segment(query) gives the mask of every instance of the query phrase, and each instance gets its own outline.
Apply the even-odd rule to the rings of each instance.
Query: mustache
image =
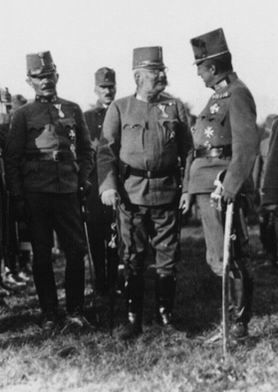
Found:
[[[55,87],[55,83],[52,81],[47,82],[42,84],[42,88],[43,90],[48,89],[56,88]]]

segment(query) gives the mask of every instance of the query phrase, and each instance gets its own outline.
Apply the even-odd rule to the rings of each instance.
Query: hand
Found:
[[[101,194],[101,200],[104,205],[108,206],[112,206],[114,210],[115,208],[116,210],[117,203],[119,198],[118,195],[117,191],[114,189],[109,189],[105,191]]]
[[[224,189],[222,197],[224,202],[228,204],[229,204],[235,201],[235,197],[236,197],[235,195],[229,192],[225,191],[225,189]]]
[[[179,209],[183,210],[182,211],[182,214],[184,214],[189,211],[190,208],[192,203],[193,198],[192,195],[186,192],[184,194],[183,192],[180,198],[179,205]]]

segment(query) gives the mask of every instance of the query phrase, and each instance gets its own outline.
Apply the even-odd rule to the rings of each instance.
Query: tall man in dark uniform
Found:
[[[185,165],[187,155],[192,145],[191,135],[187,125],[185,110],[181,102],[163,92],[167,85],[167,80],[161,47],[134,48],[133,59],[134,76],[137,89],[135,94],[113,102],[108,109],[103,126],[103,135],[98,150],[98,171],[101,199],[104,204],[115,207],[118,202],[119,221],[121,241],[121,256],[126,266],[126,289],[128,308],[128,322],[122,337],[126,339],[132,338],[142,333],[142,321],[144,280],[143,276],[144,264],[149,239],[154,250],[156,265],[156,312],[159,322],[164,326],[171,325],[176,282],[175,271],[178,247],[178,233],[177,214],[180,196],[179,185],[179,164]],[[181,205],[188,195],[183,193]]]
[[[93,170],[90,176],[90,181],[92,184],[92,188],[87,198],[88,212],[88,227],[91,247],[94,263],[96,278],[96,288],[98,293],[103,294],[106,292],[108,282],[106,271],[108,274],[110,264],[117,259],[116,248],[114,251],[107,246],[111,237],[111,224],[113,224],[113,208],[102,205],[99,195],[98,186],[97,171]],[[95,72],[95,92],[98,97],[96,105],[93,109],[89,110],[84,113],[85,117],[91,136],[94,148],[97,149],[104,119],[107,109],[114,99],[116,92],[116,82],[114,70],[107,67],[102,67]],[[107,270],[106,267],[106,257],[107,259]]]
[[[202,78],[206,86],[213,89],[214,93],[199,116],[193,129],[194,151],[194,159],[190,168],[189,183],[189,193],[195,196],[200,209],[207,250],[207,261],[214,273],[218,276],[222,276],[223,252],[223,244],[224,240],[223,229],[222,212],[211,206],[210,194],[214,189],[214,182],[219,172],[226,171],[223,186],[222,197],[225,203],[235,202],[234,222],[236,233],[236,240],[234,246],[235,252],[231,265],[232,278],[231,282],[234,310],[234,322],[232,330],[235,337],[244,337],[247,333],[251,312],[252,282],[247,268],[248,252],[246,252],[248,238],[244,218],[244,207],[243,203],[247,193],[251,190],[250,181],[251,174],[257,151],[259,135],[256,124],[256,107],[252,96],[249,90],[233,71],[231,59],[222,28],[192,39],[191,43],[193,48],[198,75]]]
[[[79,188],[88,189],[88,176],[92,169],[92,147],[89,132],[84,120],[81,110],[77,104],[62,99],[57,96],[56,87],[58,76],[50,51],[27,55],[27,81],[34,90],[36,95],[34,101],[23,106],[14,113],[6,149],[6,171],[11,195],[15,211],[18,217],[22,216],[25,211],[29,220],[32,246],[34,255],[33,266],[34,279],[41,307],[44,317],[44,328],[52,328],[56,319],[57,301],[56,288],[51,259],[51,251],[53,239],[53,230],[55,229],[65,253],[67,261],[65,275],[66,305],[69,322],[83,327],[86,322],[82,315],[84,296],[84,257],[86,250],[82,226],[78,196]]]

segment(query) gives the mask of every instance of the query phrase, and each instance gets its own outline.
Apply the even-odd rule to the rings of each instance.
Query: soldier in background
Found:
[[[263,180],[261,196],[261,202],[262,210],[271,217],[272,223],[274,227],[275,238],[273,240],[274,242],[276,238],[275,246],[276,245],[275,249],[277,252],[277,244],[278,222],[278,176],[277,172],[278,162],[278,117],[276,116],[273,120],[271,126],[271,134],[268,148],[268,152],[265,165],[265,172]],[[276,258],[277,256],[276,252],[275,254]]]
[[[180,165],[185,166],[187,154],[192,146],[192,141],[183,104],[164,92],[167,85],[167,77],[161,47],[144,47],[134,49],[133,58],[134,77],[137,88],[135,94],[115,101],[109,107],[103,125],[103,133],[98,150],[98,174],[101,198],[104,205],[118,207],[121,248],[121,256],[126,268],[127,323],[122,335],[122,339],[131,339],[142,333],[143,298],[144,292],[144,266],[149,240],[154,251],[156,266],[156,318],[163,327],[171,327],[176,283],[176,267],[178,248],[178,207],[187,199],[187,194],[180,195]]]
[[[254,167],[253,174],[257,198],[256,203],[258,208],[261,206],[262,188],[265,174],[265,170],[270,140],[272,132],[277,132],[278,121],[278,116],[274,114],[267,116],[262,127],[261,139],[260,144],[259,153],[257,156]],[[275,268],[277,267],[277,250],[278,228],[274,212],[260,207],[259,214],[259,219],[260,237],[266,258],[264,266],[271,266]]]
[[[92,254],[94,263],[96,279],[96,290],[101,295],[106,293],[108,282],[108,276],[110,269],[111,263],[117,259],[116,250],[114,251],[107,246],[111,237],[111,224],[113,224],[114,214],[112,207],[104,206],[101,202],[98,187],[97,171],[93,170],[89,179],[92,184],[91,190],[87,197],[88,217],[88,228]],[[84,113],[85,117],[90,133],[94,149],[97,149],[102,129],[104,119],[107,109],[114,99],[116,92],[116,82],[114,70],[107,67],[102,67],[95,72],[95,92],[98,98],[96,105],[93,109],[89,110]]]
[[[249,90],[233,71],[231,56],[222,29],[218,29],[191,40],[198,74],[203,80],[206,86],[213,89],[214,93],[198,117],[193,129],[194,153],[189,176],[189,193],[196,198],[200,211],[206,243],[206,252],[207,262],[215,274],[220,277],[223,269],[223,245],[224,241],[223,224],[223,211],[211,207],[211,194],[214,190],[214,182],[219,172],[225,172],[223,183],[222,200],[226,203],[235,202],[234,227],[236,234],[236,240],[234,246],[235,253],[230,263],[231,275],[231,293],[233,309],[233,321],[232,332],[235,338],[242,338],[248,334],[248,323],[251,316],[252,282],[248,268],[248,238],[244,216],[246,212],[246,195],[253,190],[251,175],[257,151],[259,137],[256,122],[256,107],[252,96]]]
[[[92,169],[92,149],[90,135],[80,108],[77,104],[65,100],[58,97],[56,91],[58,76],[55,65],[49,52],[41,52],[27,55],[27,81],[34,90],[35,94],[35,100],[20,108],[14,113],[8,138],[5,157],[7,180],[16,217],[20,219],[26,214],[29,223],[33,253],[33,276],[43,316],[42,325],[46,330],[52,329],[55,325],[57,318],[57,293],[51,258],[51,250],[53,242],[53,229],[57,232],[66,256],[65,287],[66,293],[67,324],[82,327],[88,323],[83,315],[84,291],[84,257],[86,253],[84,234],[82,226],[78,193],[79,189],[89,190],[88,176]]]

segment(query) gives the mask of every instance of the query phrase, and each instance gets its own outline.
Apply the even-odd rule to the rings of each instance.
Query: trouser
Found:
[[[113,264],[118,264],[118,260],[117,249],[109,246],[113,233],[112,225],[117,222],[116,221],[115,213],[111,207],[106,207],[101,202],[97,190],[93,188],[93,189],[87,198],[88,218],[88,229],[90,244],[94,264],[96,279],[96,287],[98,291],[103,292],[107,287],[107,286],[114,277],[109,276],[115,274],[116,266]]]
[[[260,237],[263,247],[271,261],[275,263],[277,258],[277,251],[278,229],[278,221],[277,212],[273,211],[267,211],[265,210],[260,213],[259,217]]]
[[[149,240],[154,252],[155,262],[155,266],[157,274],[167,276],[175,274],[175,267],[179,248],[178,233],[178,212],[175,205],[166,205],[155,207],[127,204],[122,203],[119,207],[119,220],[121,243],[121,257],[126,267],[127,275],[135,275],[142,274],[144,269],[144,264],[147,253]]]
[[[66,295],[66,306],[69,313],[82,310],[84,299],[84,256],[86,252],[86,248],[80,212],[80,204],[76,193],[65,194],[45,193],[32,193],[28,192],[25,195],[27,214],[29,215],[31,240],[34,255],[33,262],[33,268],[34,280],[42,311],[48,313],[56,310],[57,304],[57,295],[54,274],[52,265],[51,252],[53,241],[53,230],[55,230],[60,241],[66,257],[65,285]]]
[[[245,212],[244,199],[240,196],[235,203],[233,219],[233,230],[235,240],[232,243],[232,249],[230,263],[230,280],[231,294],[230,294],[234,312],[233,316],[236,322],[241,322],[248,323],[251,316],[251,309],[253,286],[253,282],[251,275],[248,241],[248,236],[245,218]],[[224,224],[224,213],[219,211],[210,204],[210,194],[197,194],[196,197],[200,210],[206,245],[206,254],[207,262],[214,273],[218,276],[222,276],[223,266]]]

